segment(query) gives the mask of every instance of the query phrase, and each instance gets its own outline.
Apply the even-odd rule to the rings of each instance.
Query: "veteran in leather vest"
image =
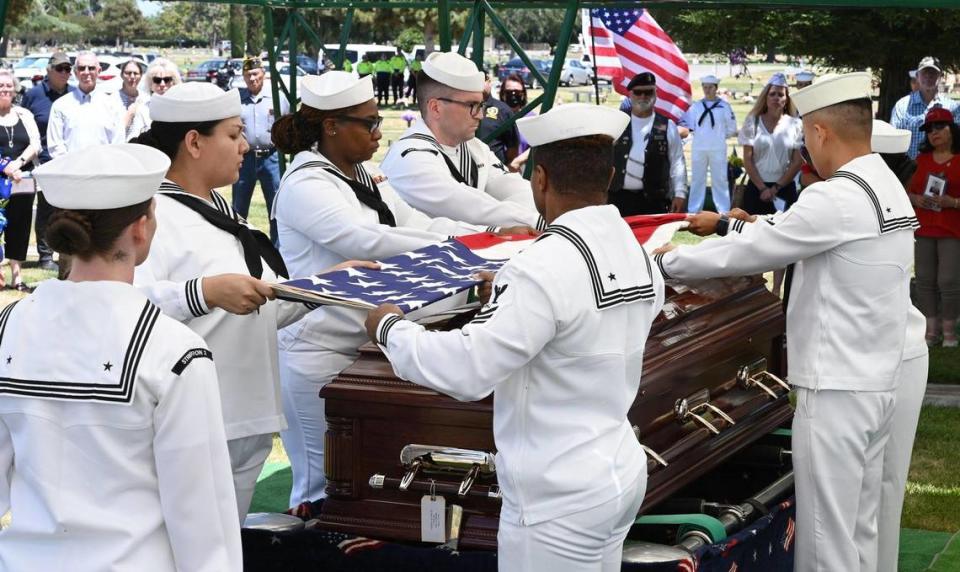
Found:
[[[609,189],[609,203],[617,206],[623,216],[672,212],[685,212],[687,194],[686,169],[679,132],[675,122],[654,110],[657,97],[655,76],[649,72],[643,72],[636,75],[628,84],[629,96],[631,102],[630,123],[615,143],[614,150],[615,173]]]

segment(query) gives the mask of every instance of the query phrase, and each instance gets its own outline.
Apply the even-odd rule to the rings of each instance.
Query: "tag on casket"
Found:
[[[442,543],[446,541],[446,521],[445,523],[446,512],[445,499],[441,496],[433,496],[428,494],[423,496],[421,500],[421,542],[431,542]]]

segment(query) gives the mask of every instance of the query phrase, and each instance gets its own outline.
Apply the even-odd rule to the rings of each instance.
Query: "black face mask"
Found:
[[[517,91],[508,91],[504,93],[504,102],[512,108],[517,108],[522,106],[525,102],[524,93]]]

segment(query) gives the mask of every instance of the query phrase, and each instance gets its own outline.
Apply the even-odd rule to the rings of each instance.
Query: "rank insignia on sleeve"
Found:
[[[179,376],[194,359],[203,358],[213,360],[212,353],[208,348],[194,348],[187,351],[177,362],[172,369],[172,372]]]

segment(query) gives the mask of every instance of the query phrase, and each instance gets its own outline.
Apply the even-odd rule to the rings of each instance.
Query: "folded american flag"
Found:
[[[536,237],[522,236],[497,236],[487,232],[459,237],[379,261],[380,269],[350,268],[273,285],[278,298],[312,304],[326,304],[369,309],[384,303],[392,303],[409,312],[454,295],[480,283],[477,273],[484,270],[495,272],[512,256],[533,242]],[[643,215],[625,218],[640,243],[650,250],[670,241],[674,232],[684,224],[685,214]]]

